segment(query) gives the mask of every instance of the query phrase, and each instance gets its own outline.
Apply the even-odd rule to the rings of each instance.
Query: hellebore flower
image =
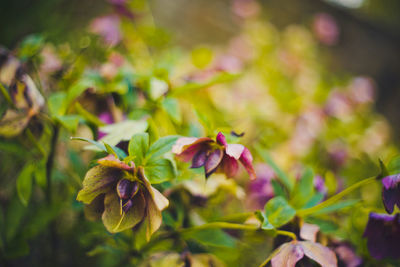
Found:
[[[257,180],[251,181],[248,185],[247,192],[247,196],[248,196],[246,200],[248,204],[249,208],[256,210],[263,209],[268,200],[274,197],[274,190],[272,185],[271,180],[275,178],[276,175],[272,169],[272,168],[265,164],[257,164],[255,167],[257,175]]]
[[[271,267],[295,267],[296,263],[302,259],[305,255],[318,263],[322,266],[327,267],[337,267],[337,259],[335,253],[328,248],[321,245],[321,244],[308,241],[291,241],[293,242],[286,243],[280,246],[277,250],[271,260]]]
[[[397,175],[392,175],[384,177],[382,180],[383,187],[382,190],[382,196],[383,202],[385,209],[389,214],[393,213],[394,207],[396,204],[399,209],[400,207],[400,174],[395,174]]]
[[[393,215],[381,214],[374,213],[370,212],[368,222],[363,236],[367,238],[367,246],[371,256],[377,259],[390,258],[395,259],[400,258],[400,246],[398,246],[398,242],[400,239],[400,214]]]
[[[215,142],[213,139],[206,137],[201,138],[185,137],[178,139],[172,150],[181,160],[187,162],[192,161],[191,168],[197,168],[204,167],[206,176],[207,178],[213,173],[218,170],[224,173],[229,177],[233,177],[237,174],[239,166],[237,161],[239,160],[245,168],[249,174],[251,179],[254,180],[256,176],[252,163],[253,158],[249,150],[241,144],[227,144],[225,136],[219,131]]]
[[[87,204],[85,212],[89,219],[96,219],[101,217],[104,225],[109,232],[114,233],[135,227],[137,231],[145,230],[147,241],[153,233],[160,227],[162,220],[161,211],[167,207],[169,202],[161,193],[151,186],[144,174],[142,167],[135,168],[134,163],[127,164],[117,159],[112,154],[97,161],[99,164],[88,171],[83,182],[83,187],[78,194],[77,200]]]
[[[24,71],[21,63],[5,49],[0,48],[0,84],[8,90],[11,99],[9,99],[13,106],[12,108],[8,108],[2,117],[0,117],[0,136],[9,137],[13,137],[21,133],[28,125],[32,117],[39,113],[40,109],[44,106],[44,99],[31,78]]]

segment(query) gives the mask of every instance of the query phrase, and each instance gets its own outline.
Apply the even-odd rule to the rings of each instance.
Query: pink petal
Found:
[[[224,147],[228,145],[226,141],[226,139],[224,135],[223,135],[220,131],[217,135],[216,139],[217,143],[224,146]]]
[[[278,250],[278,252],[271,260],[271,266],[274,267],[295,267],[296,263],[305,256],[302,247],[295,242],[289,242],[291,243],[286,243],[282,245],[281,246]]]
[[[302,241],[298,243],[302,246],[305,255],[316,262],[325,267],[337,267],[337,260],[336,256],[334,252],[328,248],[318,243],[316,243],[308,241]]]
[[[218,149],[217,149],[214,151],[208,156],[204,166],[205,168],[206,177],[209,177],[217,168],[221,162],[223,157],[223,153],[222,150]]]
[[[222,162],[222,168],[227,177],[233,177],[237,174],[239,167],[239,165],[236,159],[227,155],[225,155]]]
[[[248,173],[249,173],[251,181],[256,179],[256,174],[252,164],[253,159],[251,154],[249,150],[245,147],[239,159],[242,164],[245,168]]]
[[[245,148],[243,145],[239,144],[228,144],[226,147],[226,154],[238,160],[242,154]]]

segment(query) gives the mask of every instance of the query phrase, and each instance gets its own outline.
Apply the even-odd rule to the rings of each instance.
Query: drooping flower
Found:
[[[13,103],[0,118],[0,136],[9,137],[13,137],[21,133],[25,129],[32,118],[39,113],[45,102],[43,97],[30,77],[24,70],[21,62],[8,51],[0,47],[0,84],[4,89],[8,91],[10,97],[9,101]]]
[[[275,253],[271,260],[272,267],[295,267],[296,263],[302,259],[305,255],[318,263],[322,266],[327,267],[337,267],[337,259],[335,253],[328,248],[320,244],[309,241],[291,241],[293,242],[286,243],[280,246]]]
[[[178,139],[172,150],[181,160],[187,162],[191,161],[192,163],[191,168],[197,168],[204,167],[206,177],[208,177],[217,170],[225,173],[228,177],[232,177],[237,174],[239,167],[238,161],[240,161],[249,174],[252,180],[256,178],[256,175],[252,163],[253,159],[249,150],[241,144],[228,144],[224,135],[219,131],[215,142],[213,139],[206,137],[201,138],[189,137],[185,137]]]
[[[85,212],[90,219],[96,219],[101,217],[104,225],[109,232],[115,233],[135,227],[138,231],[144,230],[147,239],[160,227],[162,220],[161,211],[167,207],[169,202],[161,193],[151,186],[144,174],[142,167],[135,168],[133,162],[127,164],[114,157],[112,154],[97,161],[99,164],[88,171],[83,182],[83,189],[78,193],[77,200],[87,204]]]
[[[363,236],[367,238],[367,246],[371,256],[377,259],[390,258],[395,259],[400,258],[400,246],[398,246],[398,242],[400,239],[400,214],[392,215],[372,213],[372,211],[369,215],[369,219],[366,227]]]
[[[259,210],[263,209],[268,200],[274,197],[274,190],[272,185],[271,180],[275,178],[276,174],[267,164],[257,164],[255,167],[257,175],[257,179],[249,183],[247,190],[248,196],[246,199],[248,206],[252,209]]]
[[[399,209],[400,207],[400,174],[395,174],[397,175],[392,175],[384,177],[382,180],[383,187],[382,190],[382,198],[385,209],[389,214],[393,213],[394,207],[396,204]]]

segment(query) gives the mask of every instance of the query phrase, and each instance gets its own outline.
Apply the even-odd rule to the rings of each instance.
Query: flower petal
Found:
[[[205,163],[207,158],[207,151],[205,150],[199,150],[194,156],[192,160],[192,163],[191,168],[198,168],[204,166]]]
[[[276,255],[272,257],[271,262],[271,266],[274,267],[295,267],[296,263],[301,259],[304,257],[304,253],[301,246],[300,246],[295,242],[289,242],[291,243],[286,243],[280,246]]]
[[[245,149],[245,147],[243,145],[239,144],[228,144],[226,147],[226,154],[227,154],[232,157],[236,159],[237,161],[240,158]]]
[[[84,206],[84,214],[87,219],[91,221],[94,221],[100,219],[104,210],[104,199],[105,195],[104,194],[100,194],[102,195],[98,195],[90,204]]]
[[[230,156],[226,155],[223,158],[222,165],[222,169],[224,173],[225,173],[227,177],[234,177],[237,173],[239,169],[239,165],[236,159]]]
[[[104,204],[105,209],[103,213],[102,218],[104,224],[107,230],[111,233],[116,233],[133,227],[143,220],[143,218],[145,215],[145,211],[146,203],[142,191],[138,191],[140,192],[132,199],[132,207],[125,213],[120,214],[120,202],[118,196],[115,192],[111,192],[107,193],[105,197]]]
[[[396,203],[399,203],[399,198],[400,198],[399,194],[399,190],[396,186],[396,188],[391,188],[387,189],[383,188],[382,193],[382,198],[383,202],[386,212],[390,214],[393,213],[394,207]]]
[[[207,143],[209,143],[213,142],[213,140],[209,138],[206,137],[202,138],[186,137],[182,137],[181,139],[180,137],[172,148],[172,152],[178,156],[182,161],[187,162],[191,160],[198,151],[205,147]]]
[[[320,229],[321,228],[317,225],[313,224],[303,223],[300,230],[300,236],[301,238],[309,241],[314,242],[316,241],[317,234]]]
[[[334,252],[328,248],[318,243],[316,243],[308,241],[302,241],[297,243],[302,246],[305,255],[316,262],[325,267],[337,267],[337,260],[336,256]]]
[[[216,149],[208,156],[204,166],[205,168],[205,173],[207,178],[215,171],[221,162],[223,157],[223,153],[222,150],[218,149]]]
[[[217,143],[225,147],[226,146],[228,145],[226,141],[226,138],[220,131],[217,135],[216,139]]]
[[[131,172],[134,170],[134,164],[135,163],[131,162],[131,166],[123,162],[118,159],[113,155],[109,155],[105,157],[100,159],[97,161],[100,165],[108,167],[121,169],[124,170]]]
[[[239,159],[249,174],[251,180],[255,180],[256,178],[256,174],[252,163],[253,159],[251,154],[249,150],[245,147],[242,154]]]
[[[82,202],[86,204],[90,204],[97,196],[101,194],[106,193],[114,188],[114,186],[123,174],[121,170],[100,165],[99,165],[90,169],[87,173],[83,181],[83,188],[78,192],[77,200]]]

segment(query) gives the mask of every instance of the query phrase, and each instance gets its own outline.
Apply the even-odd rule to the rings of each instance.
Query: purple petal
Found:
[[[367,238],[367,246],[370,253],[375,259],[391,258],[395,259],[400,257],[400,248],[398,245],[398,240],[400,240],[400,214],[392,215],[370,213],[368,222],[363,236]]]
[[[207,150],[199,150],[194,156],[192,160],[192,163],[191,168],[198,168],[204,166],[205,162],[206,162],[207,154]]]
[[[244,148],[244,149],[241,156],[240,157],[240,161],[243,165],[249,174],[250,175],[250,179],[252,180],[256,179],[256,174],[252,164],[253,159],[251,154],[249,150],[246,148]]]
[[[130,199],[138,192],[139,186],[137,182],[133,182],[126,179],[122,179],[118,182],[117,186],[117,190],[118,196],[122,199]]]
[[[123,212],[126,213],[128,212],[133,205],[133,200],[131,199],[127,200],[126,202],[124,201],[122,208]]]
[[[217,135],[216,139],[217,143],[224,146],[224,147],[228,145],[226,141],[226,139],[224,135],[223,135],[220,131]]]
[[[221,162],[223,157],[223,153],[222,150],[218,149],[216,149],[208,156],[204,166],[205,166],[205,173],[207,178],[215,171]]]
[[[386,189],[392,188],[396,187],[397,183],[398,185],[400,181],[400,174],[395,175],[387,176],[382,179],[382,183]]]

